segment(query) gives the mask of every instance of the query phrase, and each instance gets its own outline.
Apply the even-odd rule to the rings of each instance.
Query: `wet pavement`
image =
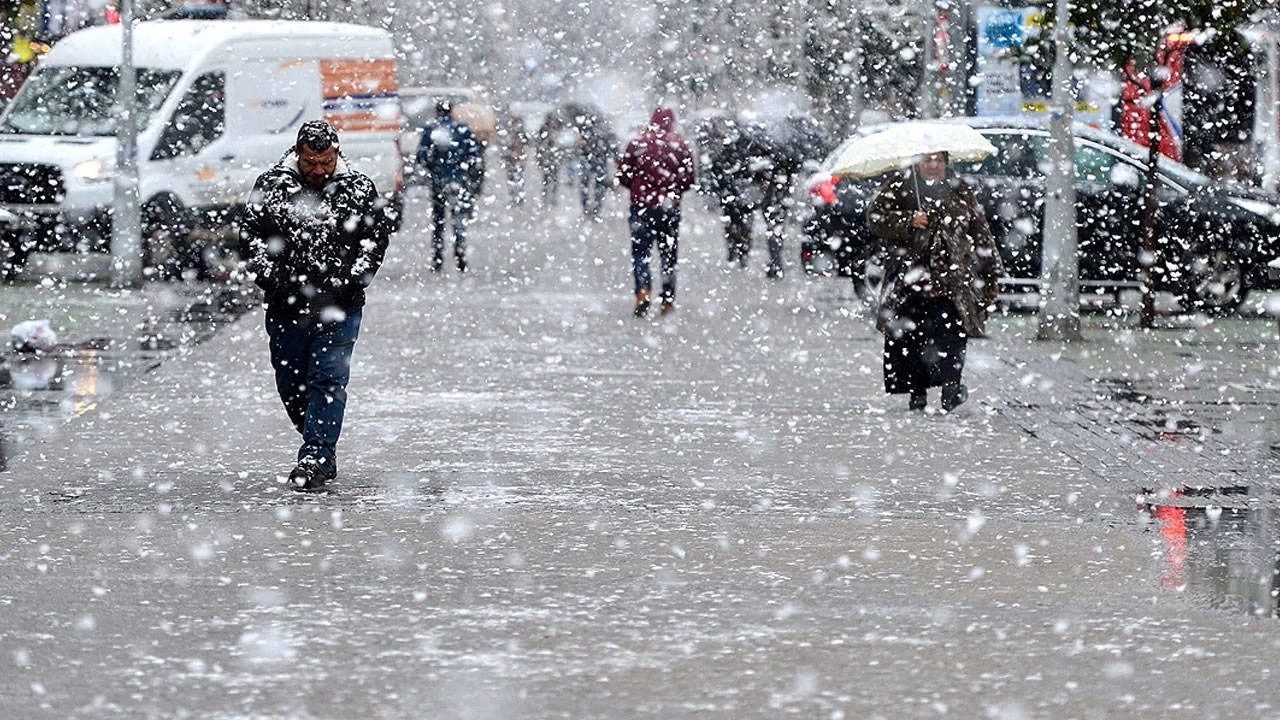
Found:
[[[212,336],[215,331],[250,308],[250,301],[234,288],[204,283],[152,283],[137,289],[115,289],[104,279],[91,275],[55,274],[37,269],[22,281],[4,286],[0,293],[0,327],[4,332],[4,344],[0,351],[0,468],[35,444],[59,434],[70,420],[94,409],[116,390],[141,374],[156,369],[165,360]],[[9,330],[27,320],[48,320],[59,341],[55,347],[40,353],[19,352],[9,342]],[[47,268],[49,262],[36,264],[36,268]]]
[[[1266,315],[1214,321],[1166,317],[1160,330],[1138,330],[1129,315],[1088,315],[1082,344],[1036,343],[1033,315],[1001,316],[972,348],[967,373],[972,399],[953,415],[914,414],[879,390],[879,338],[848,283],[798,277],[768,283],[760,256],[746,273],[725,266],[715,221],[695,204],[686,211],[679,310],[668,318],[631,319],[625,222],[616,196],[603,223],[582,222],[572,212],[484,206],[472,236],[472,273],[429,273],[421,215],[396,240],[372,293],[356,355],[338,481],[331,493],[306,497],[281,488],[297,442],[272,391],[259,310],[252,310],[200,343],[177,343],[153,371],[132,373],[113,393],[10,460],[0,486],[0,717],[866,718],[1267,718],[1280,714],[1273,566],[1276,325]],[[117,322],[132,333],[150,300],[94,295],[109,308],[87,326]]]

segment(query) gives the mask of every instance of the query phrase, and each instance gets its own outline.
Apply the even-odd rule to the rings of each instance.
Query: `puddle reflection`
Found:
[[[8,355],[0,364],[0,470],[6,469],[11,459],[42,438],[49,437],[68,421],[93,409],[116,385],[115,378],[126,371],[122,364],[96,348],[59,348],[49,355],[39,356]]]
[[[1147,505],[1146,510],[1161,535],[1163,573],[1160,584],[1168,588],[1203,598],[1215,606],[1232,608],[1255,616],[1276,617],[1280,592],[1277,576],[1280,560],[1280,532],[1275,511],[1263,503],[1233,503],[1227,507],[1187,499],[1175,493],[1168,498],[1169,502]]]

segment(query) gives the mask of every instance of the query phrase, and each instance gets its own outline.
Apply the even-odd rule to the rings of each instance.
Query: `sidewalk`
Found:
[[[38,440],[59,434],[68,420],[94,407],[137,376],[158,367],[166,358],[181,354],[213,334],[222,325],[244,310],[247,301],[231,288],[196,282],[172,283],[147,283],[135,289],[111,288],[105,278],[81,277],[66,269],[50,270],[54,260],[64,263],[69,256],[39,256],[30,280],[0,287],[0,329],[4,334],[4,345],[0,352],[0,469]],[[57,336],[57,348],[36,358],[11,351],[8,334],[17,323],[30,320],[47,320]]]
[[[272,390],[259,310],[141,377],[0,474],[0,658],[14,659],[0,679],[0,715],[16,717],[759,718],[1136,718],[1273,717],[1280,711],[1274,620],[1217,608],[1170,580],[1169,542],[1143,511],[1143,492],[1188,487],[1206,498],[1269,500],[1277,388],[1274,321],[1235,318],[1196,329],[1137,332],[1087,318],[1087,341],[1071,347],[1034,341],[1034,316],[1002,317],[970,351],[971,401],[951,416],[913,414],[880,391],[880,338],[841,285],[793,277],[765,283],[761,257],[746,274],[723,267],[715,224],[697,212],[687,214],[679,308],[672,318],[630,319],[622,219],[596,225],[536,217],[483,217],[473,234],[471,275],[426,273],[421,225],[400,234],[371,296],[355,361],[336,492],[312,498],[281,488],[296,442]]]

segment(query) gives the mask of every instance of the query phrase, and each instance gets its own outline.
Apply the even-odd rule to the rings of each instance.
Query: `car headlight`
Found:
[[[108,165],[101,160],[95,158],[80,162],[72,168],[71,175],[79,179],[90,182],[100,182],[112,179],[114,172],[114,165]]]
[[[1258,215],[1265,218],[1273,224],[1280,224],[1280,207],[1264,201],[1247,198],[1231,197],[1229,199],[1232,203],[1248,212]]]

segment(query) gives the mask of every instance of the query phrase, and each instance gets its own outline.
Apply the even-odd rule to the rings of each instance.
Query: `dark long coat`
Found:
[[[910,292],[949,297],[954,303],[968,335],[982,335],[989,307],[996,297],[998,279],[1003,273],[1003,266],[985,215],[970,186],[950,173],[939,185],[928,187],[912,170],[895,174],[885,181],[868,207],[866,221],[871,232],[885,240],[890,257],[876,325],[883,331],[891,331],[897,320],[896,309]],[[928,230],[914,229],[910,220],[918,208],[931,217]]]

